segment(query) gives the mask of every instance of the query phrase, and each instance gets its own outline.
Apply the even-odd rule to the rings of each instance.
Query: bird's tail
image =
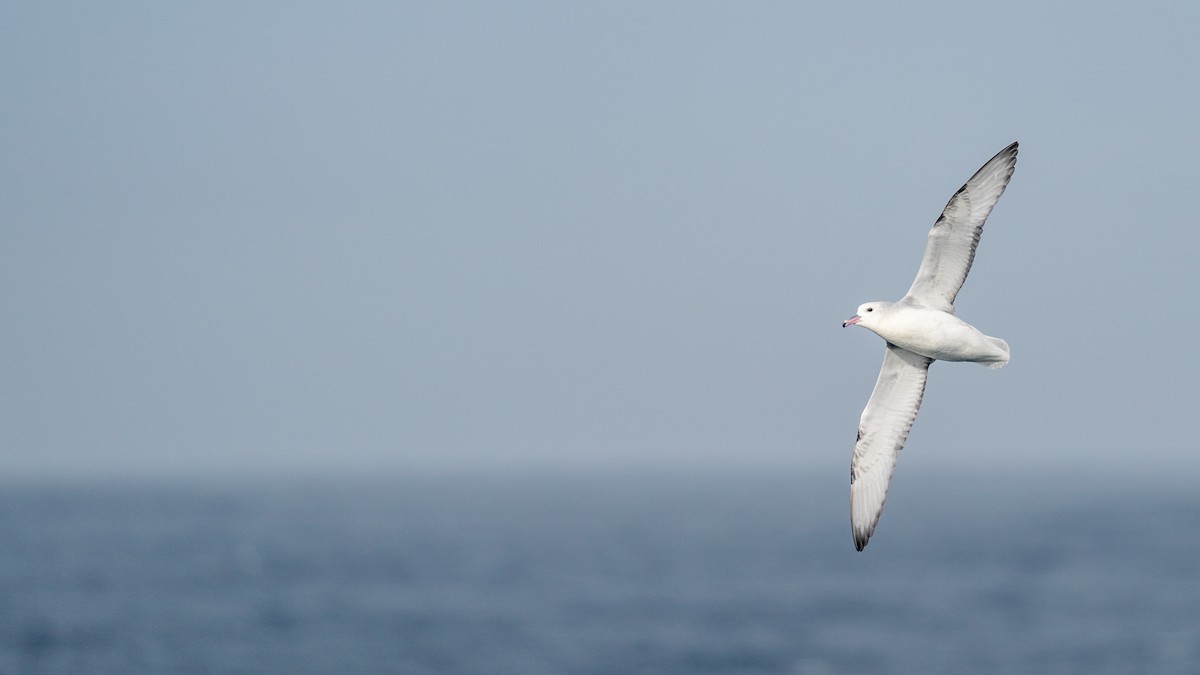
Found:
[[[997,359],[986,361],[981,364],[991,369],[999,369],[1008,363],[1010,352],[1007,342],[1003,339],[987,336],[987,338],[997,349]]]

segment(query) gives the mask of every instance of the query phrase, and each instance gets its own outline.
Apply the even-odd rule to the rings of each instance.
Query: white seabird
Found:
[[[1009,348],[1005,340],[987,336],[954,315],[954,301],[969,272],[984,224],[1013,175],[1019,146],[1015,141],[982,166],[951,198],[929,233],[926,248],[915,280],[905,296],[897,302],[876,301],[859,305],[857,313],[841,325],[862,325],[887,341],[882,367],[873,391],[861,416],[851,466],[851,521],[854,545],[860,552],[869,540],[880,517],[895,464],[921,404],[930,363],[934,360],[977,362],[990,368],[1000,368],[1009,361]]]

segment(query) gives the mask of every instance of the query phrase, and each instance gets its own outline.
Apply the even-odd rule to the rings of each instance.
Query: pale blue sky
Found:
[[[839,328],[861,301],[899,298],[912,280],[929,226],[953,191],[982,163],[1014,139],[1023,147],[1014,181],[991,217],[958,314],[1013,347],[1013,363],[997,373],[967,364],[937,364],[901,467],[1039,469],[1081,461],[1091,468],[1150,475],[1197,472],[1197,448],[1180,436],[1196,405],[1197,217],[1200,9],[1188,3],[1137,6],[1039,3],[801,6],[797,3],[131,3],[11,3],[0,9],[0,326],[0,475],[255,474],[561,466],[765,466],[846,474],[857,421],[881,362],[882,342],[866,331]]]

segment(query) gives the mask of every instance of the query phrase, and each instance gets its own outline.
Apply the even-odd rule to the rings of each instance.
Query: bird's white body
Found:
[[[859,307],[857,324],[871,330],[889,343],[935,360],[977,362],[992,368],[1002,367],[1009,361],[1009,348],[1004,340],[988,336],[951,313],[901,302],[879,302],[866,303]]]
[[[875,387],[861,416],[851,464],[851,522],[854,546],[861,551],[875,530],[884,505],[891,476],[923,398],[930,363],[935,360],[976,362],[991,368],[999,368],[1009,361],[1009,348],[1006,341],[986,335],[954,315],[954,302],[971,268],[984,223],[1007,186],[1014,171],[1018,148],[1014,142],[982,166],[951,198],[928,234],[926,249],[913,284],[899,302],[869,302],[859,306],[858,313],[843,323],[843,327],[860,324],[886,340],[884,359]]]

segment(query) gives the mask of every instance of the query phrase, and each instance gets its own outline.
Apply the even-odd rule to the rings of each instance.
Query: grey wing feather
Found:
[[[1018,150],[1018,143],[1014,142],[989,160],[954,194],[929,232],[926,249],[917,275],[904,300],[946,311],[953,311],[953,303],[970,270],[985,221],[1007,186],[1014,171]]]
[[[922,401],[929,365],[933,360],[888,343],[878,379],[868,403],[861,416],[851,467],[851,519],[853,538],[856,549],[861,551],[871,536],[881,515],[891,477],[900,451],[906,440]]]

